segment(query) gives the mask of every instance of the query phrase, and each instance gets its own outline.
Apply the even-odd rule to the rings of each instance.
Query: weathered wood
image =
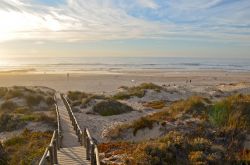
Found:
[[[82,145],[85,147],[85,152],[86,160],[91,160],[91,164],[93,165],[95,164],[99,165],[100,164],[98,150],[92,139],[92,138],[88,130],[88,129],[85,128],[83,132],[82,132],[80,127],[74,115],[70,105],[69,104],[65,97],[61,94],[61,97],[63,101],[68,112],[69,117],[76,135],[77,135],[78,141]],[[97,149],[97,153],[96,151]]]
[[[87,145],[87,137],[86,128],[84,128],[84,133],[83,131],[84,135],[84,147],[88,146]]]
[[[53,147],[52,145],[53,149],[53,163],[56,164],[58,163],[57,154],[57,144],[55,143],[57,143],[55,139],[53,141]]]
[[[86,151],[84,147],[82,146],[78,147],[66,148],[61,148],[60,152],[59,150],[58,153],[58,160],[60,165],[74,165],[78,164],[85,165],[90,165],[90,160],[89,162],[86,158]]]
[[[90,147],[90,154],[91,152],[90,157],[91,165],[95,165],[95,157],[94,148],[94,144],[91,144]]]
[[[90,144],[89,137],[87,137],[86,140],[86,156],[87,160],[90,160]]]
[[[100,165],[99,152],[97,146],[95,144],[95,150],[96,160],[95,164],[96,162],[96,165]]]
[[[53,155],[54,155],[53,151],[53,147],[51,146],[49,146],[49,155],[50,165],[53,165],[54,163],[54,159]]]

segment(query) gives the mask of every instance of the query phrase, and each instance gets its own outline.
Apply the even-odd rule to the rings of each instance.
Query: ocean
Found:
[[[233,72],[241,71],[246,72],[250,71],[250,59],[235,59],[227,58],[229,59],[215,58],[186,58],[164,57],[63,57],[57,58],[51,57],[53,58],[0,58],[0,72],[5,72],[65,72],[75,73],[87,71],[106,71],[113,72],[127,70],[192,70],[212,70],[235,71]]]

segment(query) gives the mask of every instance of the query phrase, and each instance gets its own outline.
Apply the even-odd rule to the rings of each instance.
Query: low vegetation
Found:
[[[23,127],[27,124],[18,117],[13,115],[7,114],[3,114],[1,115],[0,116],[0,132],[9,131],[11,131],[22,128]]]
[[[159,92],[163,89],[162,87],[152,83],[144,83],[138,86],[130,87],[123,87],[124,91],[116,93],[113,97],[115,99],[121,100],[128,99],[132,97],[138,97],[140,98],[144,96],[146,92],[146,90],[154,90],[158,92]]]
[[[120,125],[110,130],[111,140],[116,140],[109,144],[113,146],[121,146],[111,151],[106,151],[107,157],[109,157],[109,153],[115,153],[117,152],[127,156],[119,157],[115,158],[124,164],[143,164],[147,165],[172,164],[219,164],[235,162],[236,164],[241,163],[247,160],[249,161],[250,157],[247,152],[243,152],[244,140],[250,128],[250,95],[233,95],[217,102],[212,102],[205,98],[194,96],[186,100],[181,100],[174,103],[164,110],[142,118],[131,123]],[[177,126],[172,128],[167,126],[166,128],[171,130],[166,131],[163,136],[148,140],[140,141],[134,143],[126,142],[126,146],[121,142],[114,142],[117,140],[122,140],[122,136],[127,134],[131,128],[135,137],[138,131],[146,128],[153,129],[156,125],[154,124],[161,124],[162,128],[163,128],[168,124]],[[115,159],[110,156],[110,160]],[[107,147],[108,143],[103,145]]]
[[[209,118],[212,124],[228,129],[233,130],[237,129],[238,130],[246,130],[250,131],[250,96],[242,95],[234,95],[236,96],[231,96],[221,101],[220,101],[213,105],[209,113]]]
[[[9,132],[11,136],[6,139],[0,146],[0,165],[14,165],[18,164],[22,165],[31,164],[37,164],[41,157],[43,153],[45,148],[49,143],[52,134],[51,129],[55,128],[56,124],[56,118],[54,102],[53,98],[54,94],[53,90],[47,88],[31,87],[28,88],[15,86],[17,87],[0,88],[0,133],[4,135],[5,133]],[[39,128],[29,128],[33,124],[37,124]],[[35,132],[41,128],[41,130],[46,130],[49,132]],[[6,154],[2,159],[2,153]],[[28,128],[32,129],[32,131],[26,129]]]
[[[0,165],[6,165],[8,162],[8,158],[7,157],[8,155],[5,150],[1,142],[0,143]]]
[[[4,110],[10,110],[10,111],[14,110],[17,106],[15,102],[11,101],[5,101],[5,102],[1,104],[1,109]]]
[[[93,106],[93,110],[94,112],[99,114],[103,116],[108,116],[117,115],[133,111],[133,109],[129,106],[125,104],[123,104],[117,101],[113,100],[104,100],[106,101],[102,101]]]
[[[159,101],[155,101],[149,102],[143,105],[146,107],[154,109],[161,109],[165,107],[166,105],[165,101],[161,100]]]
[[[34,106],[38,106],[43,100],[44,102],[44,97],[40,95],[29,94],[31,95],[27,95],[26,98],[27,105],[31,107]]]
[[[3,147],[4,150],[6,154],[5,160],[4,160],[6,164],[14,165],[18,164],[23,165],[34,164],[38,164],[39,161],[46,147],[49,143],[51,138],[51,132],[32,132],[28,130],[26,130],[20,135],[12,138],[4,142]]]
[[[142,129],[147,128],[152,129],[154,124],[155,122],[156,124],[156,120],[151,119],[144,117],[140,118],[141,119],[134,121],[130,126],[129,124],[129,128],[132,128],[133,130],[133,134],[136,135],[137,131]]]
[[[88,107],[89,103],[93,100],[97,99],[98,100],[107,100],[108,98],[104,97],[106,96],[100,95],[88,94],[88,93],[77,91],[69,91],[67,95],[68,96],[69,102],[72,105],[70,106],[76,107],[78,106],[84,108]]]
[[[80,101],[84,98],[86,98],[90,95],[88,94],[83,92],[77,91],[69,91],[67,95],[70,100],[73,101]]]

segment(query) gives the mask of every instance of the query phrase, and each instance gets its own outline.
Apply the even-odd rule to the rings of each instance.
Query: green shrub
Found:
[[[23,122],[34,121],[38,121],[38,116],[37,115],[29,114],[30,115],[25,115],[21,116],[20,120],[25,121]]]
[[[82,100],[83,98],[87,98],[88,96],[89,95],[83,92],[75,91],[69,91],[67,95],[70,100],[73,101]]]
[[[8,90],[6,89],[8,88],[0,87],[0,97],[4,97],[6,94]]]
[[[227,107],[224,103],[220,102],[221,103],[215,103],[217,104],[213,105],[209,113],[209,119],[211,122],[213,124],[217,126],[224,126],[228,118],[228,112]]]
[[[134,110],[129,106],[125,104],[123,104],[117,101],[113,100],[104,100],[106,101],[101,101],[101,102],[95,105],[94,104],[93,111],[103,116],[107,116],[118,115],[124,113],[130,112]]]
[[[31,113],[31,109],[30,109],[27,107],[17,107],[13,112],[13,113],[20,114],[24,114]]]
[[[44,100],[44,97],[40,95],[30,95],[26,96],[26,101],[28,106],[36,106],[40,104],[40,102]]]
[[[7,100],[18,97],[22,97],[23,95],[23,91],[21,91],[18,89],[12,89],[8,90],[8,91],[6,95],[5,96],[6,101]]]
[[[189,164],[187,160],[187,152],[185,147],[187,146],[187,142],[183,135],[179,133],[175,132],[169,132],[164,139],[164,140],[161,139],[155,140],[139,143],[134,151],[131,155],[133,158],[133,164],[158,165],[165,164]],[[177,140],[173,137],[176,135],[181,136],[181,142],[174,142]],[[178,145],[181,145],[181,147],[177,148]]]
[[[97,99],[101,100],[105,100],[109,99],[107,98],[103,95],[90,95],[86,98],[83,98],[81,102],[81,104],[83,107],[87,107],[87,106],[91,100]]]
[[[5,150],[9,157],[8,163],[6,164],[21,164],[25,165],[32,164],[38,164],[40,159],[44,153],[45,149],[48,145],[49,144],[52,133],[50,132],[32,132],[28,130],[25,130],[21,135],[17,136],[6,141],[5,141],[3,145]]]
[[[12,101],[5,101],[3,104],[2,102],[1,109],[6,110],[13,110],[17,107],[16,103],[15,103]]]
[[[150,108],[157,109],[161,109],[165,107],[166,105],[165,101],[160,100],[158,101],[154,101],[146,103],[144,106]]]
[[[20,117],[20,120],[24,122],[32,121],[35,122],[42,122],[53,125],[56,125],[55,120],[53,117],[50,117],[42,113],[37,113],[33,114],[27,114]]]
[[[209,113],[209,118],[212,124],[226,128],[231,129],[246,130],[250,130],[250,95],[236,95],[225,98],[224,100],[223,100],[216,103],[211,109]]]
[[[0,117],[0,132],[5,131],[10,131],[21,128],[25,125],[25,123],[21,121],[18,117],[13,117],[15,116],[11,115],[4,113],[6,114],[2,114]]]
[[[134,96],[137,97],[142,98],[145,94],[147,89],[148,90],[154,90],[158,92],[163,89],[161,86],[156,85],[152,83],[142,83],[141,85],[133,87],[127,88],[122,88],[126,90],[122,92],[119,92],[113,96],[114,99],[118,99],[122,100],[124,99],[128,99]]]
[[[47,105],[51,106],[51,105],[55,104],[55,101],[53,97],[50,96],[46,98],[46,101]]]
[[[119,92],[113,96],[114,99],[121,100],[128,99],[134,96],[141,98],[145,95],[145,90],[140,90],[134,89],[132,90],[131,90],[123,92]]]
[[[156,124],[156,121],[145,117],[143,117],[138,120],[134,121],[130,127],[133,128],[133,134],[136,135],[137,131],[141,129],[147,128],[152,129],[154,124],[155,122]]]
[[[0,165],[7,165],[8,163],[8,155],[3,147],[1,141],[0,144]]]
[[[174,103],[170,106],[170,110],[173,116],[180,113],[186,113],[194,115],[199,115],[206,114],[207,112],[207,108],[206,103],[207,105],[207,99],[205,99],[201,97],[197,96],[192,96],[194,97],[191,97],[186,100],[180,101],[176,101],[178,102]]]

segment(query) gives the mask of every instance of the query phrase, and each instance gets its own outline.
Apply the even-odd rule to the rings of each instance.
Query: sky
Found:
[[[173,57],[193,57],[250,58],[250,0],[0,0],[0,57],[50,57],[91,56],[151,56],[156,57],[160,56]]]

